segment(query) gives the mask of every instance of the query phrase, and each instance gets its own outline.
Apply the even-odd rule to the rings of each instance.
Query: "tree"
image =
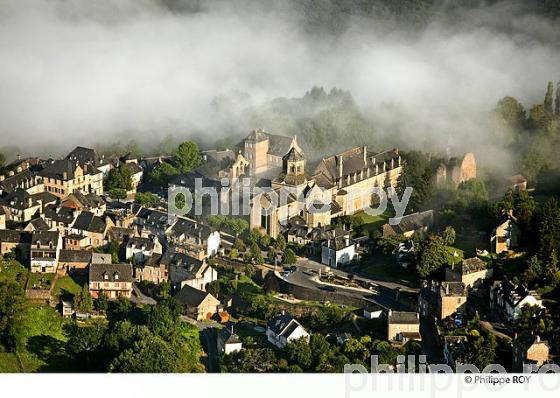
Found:
[[[286,241],[283,235],[279,234],[277,238],[274,246],[277,251],[284,251],[286,248]]]
[[[260,242],[259,242],[261,246],[262,247],[266,249],[270,245],[271,239],[271,237],[267,234],[265,234],[260,237]]]
[[[127,164],[121,163],[118,167],[111,169],[107,181],[107,189],[110,191],[116,189],[127,191],[132,190],[132,173]]]
[[[175,176],[179,174],[179,170],[178,170],[173,166],[169,163],[164,161],[158,166],[148,174],[148,179],[151,183],[156,185],[161,186],[168,184]]]
[[[549,260],[553,251],[560,247],[560,208],[556,199],[551,197],[543,206],[540,218],[539,229],[539,250],[540,258],[544,260]]]
[[[181,172],[186,173],[196,168],[200,164],[202,159],[200,153],[198,146],[195,142],[189,141],[185,141],[179,145],[175,153],[175,160],[178,165]]]
[[[108,300],[107,295],[103,292],[101,292],[95,302],[95,305],[96,309],[102,312],[106,312],[108,308]]]
[[[93,310],[93,300],[89,292],[88,286],[84,285],[80,291],[78,291],[74,297],[74,306],[77,310],[81,312],[88,313]]]
[[[513,97],[505,97],[497,103],[495,111],[500,122],[512,132],[518,134],[524,127],[526,120],[526,113],[522,104]]]
[[[159,197],[156,195],[150,192],[137,192],[135,196],[135,202],[145,207],[152,207],[159,203],[160,201]]]
[[[282,263],[287,265],[296,263],[297,259],[296,255],[292,249],[289,248],[285,250],[282,256]]]
[[[22,285],[12,279],[0,281],[0,342],[9,348],[16,348],[19,341],[19,328],[25,306],[25,299]]]
[[[557,85],[556,89],[555,108],[555,115],[560,115],[560,82],[558,82]]]
[[[546,112],[552,113],[553,111],[553,84],[552,82],[548,82],[547,89],[545,96],[544,103],[544,108]]]
[[[66,349],[78,364],[86,370],[96,370],[97,364],[93,364],[96,353],[101,347],[105,331],[105,327],[100,323],[95,323],[91,326],[83,327],[78,327],[74,322],[69,329],[69,338],[66,344]]]
[[[497,356],[496,351],[498,343],[495,336],[491,332],[484,337],[484,336],[473,337],[466,355],[466,363],[473,364],[481,371],[487,366],[494,363]]]
[[[450,226],[449,226],[444,229],[442,238],[443,236],[444,243],[445,245],[450,246],[454,244],[455,242],[456,237],[456,233],[454,228]]]
[[[114,188],[109,190],[109,197],[114,200],[118,200],[119,201],[123,199],[126,199],[127,195],[127,194],[126,190],[118,188]]]
[[[288,343],[285,349],[287,358],[290,364],[298,365],[301,369],[306,370],[311,366],[312,362],[312,354],[310,346],[305,338],[300,338],[295,340]]]
[[[267,254],[268,258],[268,259],[271,263],[275,263],[275,261],[277,257],[277,253],[275,248],[274,247],[270,247]]]
[[[416,253],[416,268],[419,275],[424,278],[447,263],[451,260],[449,251],[445,245],[443,238],[436,235],[432,235],[418,244],[419,247]]]
[[[116,264],[120,263],[120,255],[119,257],[120,251],[120,243],[116,240],[112,240],[110,244],[108,249],[108,253],[110,253],[112,258],[112,263]]]

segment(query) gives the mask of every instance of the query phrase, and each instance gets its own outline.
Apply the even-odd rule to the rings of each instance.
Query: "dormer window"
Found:
[[[108,278],[108,274],[106,273],[103,274],[103,279],[106,280],[110,279]]]
[[[119,280],[119,274],[116,272],[114,275],[114,279],[117,280]]]

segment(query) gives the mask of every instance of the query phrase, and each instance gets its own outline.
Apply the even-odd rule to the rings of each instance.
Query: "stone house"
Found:
[[[23,258],[24,259],[28,259],[29,257],[31,241],[31,232],[10,230],[4,229],[0,231],[0,254],[5,255],[13,251],[19,251]]]
[[[282,167],[282,157],[288,153],[291,148],[295,147],[301,151],[296,138],[270,134],[261,129],[254,130],[240,143],[239,148],[244,158],[249,162],[248,169],[250,175],[265,175],[273,173]]]
[[[221,241],[220,233],[209,226],[200,222],[183,217],[176,217],[176,220],[165,232],[166,239],[170,245],[180,245],[186,251],[190,253],[197,253],[193,256],[197,257],[202,256],[202,258],[210,257],[216,255],[220,249]]]
[[[493,269],[488,267],[486,262],[477,257],[464,259],[458,264],[453,264],[450,268],[446,269],[446,281],[461,282],[470,288],[479,286],[484,280],[492,278],[493,274]]]
[[[129,264],[100,264],[92,263],[89,267],[89,291],[93,298],[98,298],[101,294],[105,294],[108,299],[116,299],[120,296],[130,298],[131,296],[133,287],[132,266]]]
[[[517,221],[510,210],[509,214],[505,214],[501,217],[493,231],[490,241],[492,251],[497,254],[514,249],[518,246],[518,240],[520,235],[520,231],[517,225]]]
[[[417,312],[397,311],[389,310],[387,322],[387,340],[400,343],[405,343],[411,340],[421,340],[420,331],[420,324],[419,315]]]
[[[217,313],[220,302],[213,296],[211,294],[188,285],[184,285],[178,293],[174,297],[186,307],[186,314],[191,317],[197,320],[202,320],[209,319],[216,313]]]
[[[549,361],[549,352],[550,348],[548,342],[542,341],[538,335],[533,335],[528,331],[524,331],[515,337],[512,344],[512,371],[518,373],[527,373],[526,366],[535,365],[540,367]]]
[[[92,252],[87,250],[73,250],[61,249],[59,256],[59,269],[63,269],[67,272],[70,272],[80,270],[86,270],[91,261],[92,257]]]
[[[437,304],[438,318],[442,320],[457,313],[464,313],[466,309],[467,295],[467,288],[463,282],[441,282],[438,289]]]
[[[72,193],[79,191],[87,193],[94,193],[97,195],[103,195],[103,173],[90,163],[80,164],[78,160],[63,159],[52,161],[47,164],[44,169],[39,172],[39,175],[42,179],[46,191],[56,196],[61,199]]]
[[[412,238],[415,233],[427,233],[432,227],[434,223],[434,215],[433,210],[426,210],[428,211],[414,213],[401,217],[400,221],[395,226],[388,223],[384,224],[382,228],[383,236],[398,235],[402,235],[408,238]]]
[[[447,163],[443,163],[439,165],[436,171],[436,185],[441,186],[447,184],[451,184],[456,186],[462,183],[476,178],[477,174],[477,167],[475,155],[470,151],[459,158],[451,158]]]
[[[142,264],[152,257],[155,254],[163,254],[163,248],[158,238],[152,235],[151,237],[130,237],[126,244],[125,253],[125,258],[129,261],[133,260],[135,264]]]
[[[137,282],[146,281],[158,284],[169,280],[169,270],[168,265],[161,262],[163,255],[155,253],[148,260],[141,264],[134,265],[134,277]]]

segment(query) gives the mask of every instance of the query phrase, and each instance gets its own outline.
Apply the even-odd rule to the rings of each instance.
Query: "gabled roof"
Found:
[[[97,165],[98,157],[95,150],[93,149],[78,146],[68,154],[66,158],[67,159],[75,161],[78,161],[80,165],[89,164],[93,165]]]
[[[60,262],[85,263],[89,263],[91,261],[92,253],[91,251],[83,250],[70,250],[62,249],[60,250],[59,259]]]
[[[88,211],[82,211],[72,226],[72,228],[89,232],[100,233],[104,233],[106,226],[104,219]]]
[[[135,248],[143,248],[143,250],[150,251],[154,249],[154,242],[152,239],[144,237],[130,237],[127,243],[127,247],[132,247],[134,244]]]
[[[21,244],[31,244],[31,232],[22,231],[18,231],[6,229],[0,231],[0,242],[8,243]]]
[[[388,320],[389,324],[419,324],[419,316],[417,312],[401,311],[390,311],[388,315]]]
[[[414,231],[433,225],[434,217],[433,210],[426,210],[428,211],[414,213],[409,215],[403,216],[397,225],[391,225],[387,223],[383,227],[385,233],[388,229],[392,229],[396,234],[403,234],[407,232]]]
[[[375,153],[368,150],[367,147],[356,147],[344,152],[323,159],[318,165],[315,170],[315,175],[322,173],[324,178],[326,178],[329,184],[335,186],[340,177],[340,169],[342,169],[342,177],[355,174],[368,169],[370,170],[370,176],[375,175],[375,166],[377,165],[378,174],[382,172],[384,162],[388,171],[391,167],[391,160],[394,159],[393,167],[397,167],[398,163],[399,155],[398,149],[394,149],[379,153]],[[318,184],[324,183],[319,178]]]
[[[236,344],[241,343],[241,341],[237,335],[227,328],[224,328],[219,331],[219,338],[226,344]]]
[[[292,147],[289,151],[289,152],[285,154],[282,158],[283,160],[288,161],[301,161],[305,160],[305,159],[302,153],[294,147]]]
[[[77,213],[74,209],[65,207],[60,207],[53,204],[45,206],[44,217],[47,219],[52,220],[58,223],[62,223],[68,226],[77,218]]]
[[[40,230],[47,231],[50,229],[49,226],[43,218],[39,217],[32,220],[27,224],[26,228],[30,226],[32,226],[34,230]]]
[[[209,293],[192,287],[186,284],[175,296],[176,299],[189,307],[198,307],[206,298],[210,296],[216,303],[220,303],[217,299]]]
[[[132,273],[132,266],[129,264],[91,264],[89,267],[89,281],[102,282],[133,282]]]
[[[297,320],[290,315],[284,314],[275,317],[268,321],[267,326],[274,334],[288,338],[298,326],[303,327]]]
[[[27,209],[38,205],[38,202],[34,199],[32,195],[28,194],[25,190],[20,188],[16,188],[16,189],[3,198],[0,198],[0,203],[9,208],[20,210]],[[31,206],[29,206],[29,201],[31,201]]]
[[[58,231],[33,231],[32,234],[32,238],[31,242],[34,246],[38,244],[42,245],[48,245],[51,243],[56,247],[59,241],[60,235]]]
[[[169,236],[175,238],[179,238],[183,235],[187,238],[199,239],[203,241],[208,239],[213,230],[210,226],[204,224],[197,221],[181,217],[177,217],[176,221],[166,233]]]
[[[45,168],[39,172],[40,176],[66,181],[74,179],[77,166],[77,162],[67,159],[53,161],[47,164]]]

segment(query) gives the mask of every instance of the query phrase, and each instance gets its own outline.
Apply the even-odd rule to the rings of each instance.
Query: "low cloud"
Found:
[[[325,32],[311,24],[314,16],[304,12],[315,2],[283,2],[275,6],[264,6],[258,1],[105,1],[20,1],[3,2],[0,8],[0,130],[2,145],[17,145],[25,152],[66,149],[79,143],[91,145],[131,137],[143,142],[158,141],[169,133],[182,138],[203,134],[214,139],[256,128],[241,116],[226,119],[211,105],[214,98],[234,92],[248,93],[238,107],[256,106],[277,97],[299,97],[312,86],[339,87],[350,91],[383,143],[440,151],[476,150],[486,160],[507,161],[508,155],[494,130],[491,111],[499,98],[512,94],[527,105],[542,101],[547,80],[560,80],[559,34],[549,21],[518,3],[504,2],[466,10],[442,5],[428,22],[415,28],[351,11],[334,30]],[[332,15],[329,9],[319,9],[319,16]]]

